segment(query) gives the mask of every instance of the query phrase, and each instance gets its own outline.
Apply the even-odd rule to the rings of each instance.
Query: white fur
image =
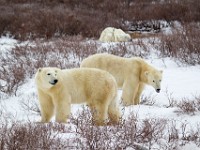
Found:
[[[121,114],[120,113],[119,107],[117,103],[117,84],[115,80],[112,75],[105,71],[97,69],[86,68],[82,68],[61,70],[57,68],[52,68],[44,68],[38,69],[37,73],[35,78],[38,91],[39,100],[40,104],[42,117],[41,122],[49,122],[55,111],[55,113],[57,122],[66,122],[66,121],[70,114],[71,104],[87,103],[87,104],[91,109],[93,114],[93,118],[95,119],[97,125],[103,125],[108,118],[109,118],[111,122],[116,123],[118,122]],[[55,84],[55,79],[57,81]]]
[[[152,66],[146,63],[143,59],[136,57],[128,58],[124,58],[105,53],[103,54],[96,54],[89,57],[83,60],[80,67],[95,68],[101,69],[107,71],[113,75],[117,82],[119,88],[122,88],[123,91],[122,94],[123,105],[128,106],[134,104],[139,104],[140,100],[140,97],[145,85],[146,84],[151,86],[154,87],[157,92],[160,92],[161,86],[162,75],[162,71],[158,70]]]
[[[131,40],[131,36],[120,29],[117,29],[112,27],[108,27],[104,29],[101,34],[99,40],[103,42],[126,42]]]

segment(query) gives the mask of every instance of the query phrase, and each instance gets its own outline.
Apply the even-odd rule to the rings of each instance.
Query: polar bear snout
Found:
[[[55,84],[59,81],[56,79],[54,80],[53,81],[54,85]]]
[[[160,93],[160,90],[162,89],[156,89],[156,92],[159,93]]]
[[[55,79],[49,82],[49,83],[53,85],[55,85],[58,81],[59,80]]]

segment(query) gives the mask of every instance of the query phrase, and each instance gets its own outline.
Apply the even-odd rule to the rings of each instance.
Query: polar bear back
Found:
[[[155,68],[148,64],[142,59],[138,57],[126,58],[121,57],[110,54],[104,53],[100,54],[97,54],[90,56],[82,61],[81,65],[79,66],[83,67],[92,68],[96,68],[101,69],[107,71],[113,75],[117,82],[118,86],[118,87],[122,87],[123,84],[126,79],[133,77],[137,80],[146,82],[145,76],[144,75],[144,71],[148,71],[152,72],[156,69]]]
[[[119,87],[122,87],[123,84],[125,79],[130,75],[136,74],[139,78],[140,75],[137,73],[141,72],[139,71],[140,67],[140,62],[139,58],[135,57],[136,58],[126,58],[120,57],[113,55],[105,53],[101,53],[103,54],[96,54],[89,57],[83,60],[81,64],[81,67],[96,68],[100,69],[105,70],[112,74],[116,80]],[[135,61],[132,60],[135,59]],[[138,62],[137,60],[138,58]]]
[[[102,95],[107,96],[107,92],[110,92],[110,90],[114,90],[110,93],[112,93],[116,94],[115,90],[117,89],[117,85],[115,80],[111,74],[105,71],[97,69],[91,68],[81,68],[75,69],[77,68],[74,69],[70,69],[62,70],[63,73],[62,73],[65,79],[64,82],[65,82],[65,86],[67,86],[68,87],[64,89],[68,89],[69,93],[70,94],[72,99],[72,103],[77,103],[88,102],[86,101],[91,99],[89,98],[96,97],[94,98],[99,97],[99,99],[104,99],[102,96]]]

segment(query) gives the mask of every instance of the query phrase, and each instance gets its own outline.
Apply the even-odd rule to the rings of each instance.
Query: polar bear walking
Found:
[[[40,68],[37,72],[35,77],[41,111],[42,117],[41,122],[49,122],[55,111],[55,116],[56,122],[66,122],[66,121],[70,114],[71,104],[87,103],[87,105],[91,108],[94,120],[97,125],[104,125],[106,120],[109,118],[111,123],[118,123],[121,116],[119,107],[117,103],[117,84],[115,80],[112,75],[105,71],[97,69],[87,68],[82,68],[61,70],[61,69],[50,67]]]
[[[145,85],[146,84],[150,85],[159,93],[161,89],[162,74],[163,72],[162,70],[158,70],[144,61],[143,59],[136,57],[128,58],[124,58],[109,54],[104,53],[102,54],[97,54],[90,56],[82,61],[81,65],[80,65],[83,69],[83,67],[92,68],[98,68],[107,71],[112,74],[115,78],[117,82],[118,87],[122,88],[122,99],[123,105],[127,106],[131,105],[135,105],[139,104],[140,100],[140,97]]]
[[[109,27],[105,28],[102,32],[100,36],[99,41],[104,42],[124,42],[131,41],[131,36],[120,29],[117,29],[112,27]]]

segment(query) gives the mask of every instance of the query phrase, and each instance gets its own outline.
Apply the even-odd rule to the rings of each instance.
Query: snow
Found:
[[[152,93],[154,94],[153,95],[157,96],[158,101],[162,99],[162,103],[161,101],[160,103],[166,104],[163,99],[165,99],[167,93],[174,95],[172,96],[178,100],[182,100],[184,98],[192,98],[195,96],[199,96],[200,94],[200,85],[199,87],[200,79],[199,77],[200,73],[200,66],[193,66],[191,67],[186,67],[170,68],[163,69],[164,71],[162,85],[162,89],[161,94],[154,93],[152,88],[148,87],[150,89],[145,91],[146,94],[150,94]]]
[[[8,36],[2,36],[0,39],[0,53],[3,52],[4,52],[11,49],[12,48],[18,43],[17,40],[14,39]]]
[[[186,144],[185,146],[179,148],[178,150],[199,150],[199,149],[195,144],[191,143],[188,143],[190,144]]]
[[[171,58],[161,58],[163,59],[156,58],[155,54],[153,54],[146,60],[154,66],[159,68],[164,71],[161,93],[156,93],[152,87],[147,86],[144,91],[142,96],[152,99],[154,102],[153,106],[149,105],[141,104],[139,105],[126,107],[124,111],[124,118],[126,118],[130,112],[134,112],[140,120],[147,118],[163,118],[171,121],[175,120],[180,126],[182,122],[187,122],[188,126],[188,131],[190,127],[194,129],[198,122],[200,124],[200,112],[196,112],[195,115],[191,115],[183,114],[181,115],[177,114],[178,107],[169,107],[169,96],[172,96],[175,100],[179,102],[185,98],[187,98],[190,100],[196,96],[200,96],[200,66],[180,66]],[[29,112],[25,112],[22,108],[22,102],[28,100],[33,101],[37,101],[37,94],[35,85],[33,77],[32,79],[27,79],[26,83],[20,87],[17,93],[17,96],[7,97],[0,97],[0,106],[5,114],[12,116],[14,120],[19,121],[34,121],[32,122],[39,121],[40,117],[36,114]],[[0,53],[9,50],[19,42],[9,37],[0,37]],[[189,143],[179,149],[185,150],[192,149],[194,150],[199,149],[194,143]],[[81,111],[81,105],[72,105],[72,114],[75,115],[79,109]],[[106,46],[106,43],[102,43],[102,46]],[[121,90],[119,90],[119,97],[121,94]]]

